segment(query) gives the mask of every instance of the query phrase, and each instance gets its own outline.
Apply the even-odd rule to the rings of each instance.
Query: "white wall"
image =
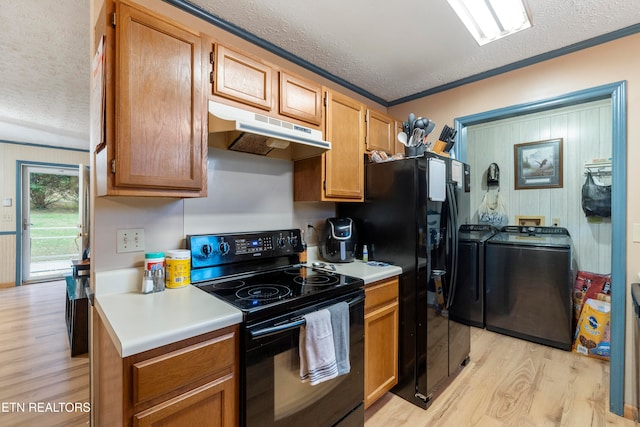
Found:
[[[273,159],[255,155],[216,149],[210,147],[208,163],[208,198],[186,199],[184,203],[184,234],[221,233],[243,231],[253,231],[291,228],[293,223],[293,162],[279,159]]]
[[[546,226],[552,225],[553,218],[561,220],[558,225],[568,229],[572,237],[580,270],[600,273],[611,273],[611,223],[609,218],[600,223],[589,223],[581,208],[581,189],[585,179],[583,165],[595,158],[610,158],[612,148],[612,125],[610,100],[602,100],[559,109],[467,127],[467,161],[471,166],[472,181],[471,204],[474,218],[477,222],[478,208],[486,191],[486,170],[492,162],[498,163],[500,170],[500,196],[506,208],[510,224],[516,224],[516,216],[544,216]],[[514,144],[555,139],[563,138],[563,188],[514,190]]]
[[[335,216],[335,203],[293,203],[293,162],[237,152],[209,148],[208,171],[208,196],[204,198],[183,199],[137,197],[96,197],[94,210],[95,228],[92,244],[94,248],[93,268],[96,273],[117,269],[143,266],[144,252],[116,254],[116,233],[118,229],[141,228],[145,229],[145,251],[163,251],[186,247],[185,237],[189,234],[198,234],[255,231],[288,228],[299,228],[306,231],[307,222],[317,227],[328,217]],[[307,233],[308,243],[313,245],[315,233]]]

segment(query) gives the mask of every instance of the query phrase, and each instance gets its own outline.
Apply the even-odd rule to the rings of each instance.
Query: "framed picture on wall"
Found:
[[[514,181],[516,190],[530,189],[559,188],[563,188],[563,138],[558,138],[549,140],[517,144],[514,145],[514,169],[515,177]]]

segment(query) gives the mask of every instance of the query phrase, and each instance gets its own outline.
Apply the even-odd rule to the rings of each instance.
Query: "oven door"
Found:
[[[363,398],[364,394],[364,291],[359,291],[327,301],[248,327],[245,332],[246,350],[244,364],[245,372],[241,394],[243,398],[242,406],[243,424],[248,427],[297,426],[362,426],[364,422]],[[349,373],[313,386],[300,380],[299,353],[300,316],[326,307],[341,301],[348,301],[350,306],[350,369]]]

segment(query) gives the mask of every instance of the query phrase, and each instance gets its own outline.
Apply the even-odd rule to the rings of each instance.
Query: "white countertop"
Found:
[[[96,274],[96,286],[95,307],[104,323],[111,338],[121,357],[125,357],[242,322],[242,312],[236,308],[201,290],[194,286],[166,290],[158,293],[142,294],[134,284],[140,282],[141,273],[133,269],[127,269],[120,272],[110,272],[101,277]],[[114,293],[99,292],[100,286],[118,288]],[[120,283],[129,282],[129,286],[118,286],[111,281]]]
[[[312,263],[317,261],[326,263],[328,266],[323,268],[328,271],[333,271],[328,265],[335,265],[335,271],[341,274],[362,278],[366,284],[372,283],[381,280],[402,274],[402,268],[393,265],[381,266],[375,266],[367,264],[361,260],[357,259],[349,263],[331,263],[321,259],[318,255],[317,247],[309,247],[308,252],[307,265],[311,266]]]
[[[94,305],[105,325],[109,334],[121,357],[125,357],[242,322],[243,316],[240,310],[194,286],[166,290],[158,293],[143,294],[139,291],[142,269],[131,268],[95,274],[96,291]],[[350,263],[332,263],[338,273],[361,278],[367,284],[402,274],[402,268],[395,266],[373,266],[357,260]],[[317,247],[310,247],[308,253],[308,265],[315,261],[325,262],[317,258]],[[327,271],[334,271],[328,267],[327,262]]]

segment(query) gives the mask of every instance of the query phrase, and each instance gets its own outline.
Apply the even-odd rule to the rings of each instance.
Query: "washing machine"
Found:
[[[487,241],[486,248],[485,319],[486,329],[565,350],[571,350],[573,337],[572,304],[572,290],[577,269],[571,237],[567,229],[559,227],[506,226]]]
[[[449,314],[451,318],[467,325],[484,328],[485,324],[485,254],[487,241],[498,232],[498,228],[485,224],[464,224],[460,226],[458,243],[459,247],[457,280],[454,300]]]

